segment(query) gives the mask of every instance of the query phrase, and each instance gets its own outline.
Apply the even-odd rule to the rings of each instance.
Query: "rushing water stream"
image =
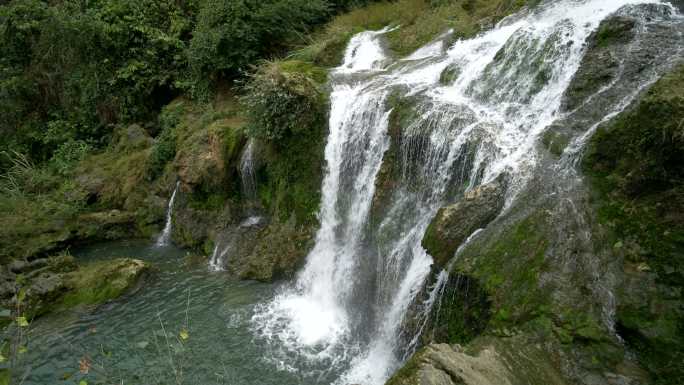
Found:
[[[421,247],[421,238],[439,208],[457,198],[459,193],[503,176],[507,185],[506,208],[512,207],[539,165],[538,143],[543,131],[563,115],[560,110],[563,96],[579,66],[586,49],[586,39],[608,15],[621,10],[641,19],[640,33],[646,33],[648,23],[673,17],[674,9],[664,4],[646,11],[631,9],[631,4],[654,3],[658,1],[622,0],[565,1],[545,2],[532,12],[522,12],[500,22],[493,30],[445,48],[446,35],[402,60],[390,58],[381,39],[390,29],[360,33],[349,42],[343,64],[331,73],[332,92],[328,142],[325,152],[327,171],[322,187],[321,224],[316,243],[295,283],[259,310],[254,319],[259,334],[272,345],[268,357],[293,371],[306,371],[324,364],[344,373],[335,383],[381,385],[405,358],[414,352],[417,330],[406,320],[407,312],[425,286],[433,259]],[[381,213],[373,214],[376,181],[393,139],[401,172]],[[401,126],[399,135],[390,131],[391,112],[398,97],[410,102],[417,115]],[[629,83],[637,90],[655,80],[660,64],[677,53],[667,48],[660,60],[635,83]],[[604,115],[618,113],[628,102],[605,106]],[[427,302],[433,301],[440,288],[436,284]],[[444,81],[441,74],[450,70],[453,79]],[[596,126],[589,124],[582,129],[590,131]],[[572,149],[583,144],[581,136]]]

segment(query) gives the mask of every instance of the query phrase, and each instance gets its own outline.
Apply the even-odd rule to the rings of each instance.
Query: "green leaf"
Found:
[[[28,321],[27,320],[24,316],[21,316],[16,318],[16,321],[19,327],[28,327],[29,325]]]
[[[2,353],[1,351],[0,354],[0,363],[3,363],[7,361],[7,359]]]
[[[11,380],[11,374],[9,369],[0,369],[0,385],[9,385]]]
[[[22,303],[26,297],[26,290],[25,288],[21,288],[18,293],[17,296],[17,301],[20,303]]]
[[[84,379],[80,381],[79,384],[80,385],[88,385],[88,382]]]
[[[189,333],[187,329],[181,329],[179,335],[182,340],[186,340],[190,338]]]
[[[21,345],[20,347],[19,345],[18,352],[20,354],[25,354],[28,350],[28,349],[25,345]]]

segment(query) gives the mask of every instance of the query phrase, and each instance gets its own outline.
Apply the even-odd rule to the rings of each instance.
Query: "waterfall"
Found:
[[[563,0],[543,3],[533,11],[525,10],[500,22],[495,28],[472,39],[458,41],[447,48],[437,40],[404,59],[392,59],[381,41],[389,29],[363,32],[350,39],[343,64],[331,73],[331,104],[328,141],[325,149],[326,173],[323,181],[319,228],[314,246],[294,284],[286,288],[271,301],[258,307],[253,318],[255,333],[273,346],[267,357],[285,370],[301,371],[340,384],[381,385],[417,345],[414,331],[405,323],[408,310],[427,283],[433,260],[420,245],[424,234],[436,211],[466,191],[505,175],[507,183],[506,208],[510,207],[531,177],[539,160],[537,143],[547,127],[562,116],[561,100],[585,53],[585,41],[602,20],[622,7],[642,3],[659,3],[654,0]],[[382,210],[373,210],[377,179],[388,151],[396,152],[397,178]],[[412,102],[415,115],[402,124],[400,136],[389,129],[396,98]],[[436,302],[447,276],[443,274],[431,288],[426,307]],[[446,69],[457,75],[446,84],[439,78]]]
[[[166,215],[166,222],[164,228],[162,232],[159,236],[156,243],[157,246],[165,246],[169,244],[171,235],[172,225],[172,217],[174,204],[177,192],[178,192],[180,182],[179,180],[176,184],[168,204]]]
[[[242,154],[239,165],[239,170],[241,178],[243,193],[245,195],[246,199],[252,202],[256,201],[256,175],[255,154],[254,154],[256,143],[254,139],[250,138]]]
[[[247,231],[255,229],[262,225],[263,218],[259,216],[250,216],[241,222],[239,225],[230,227],[217,237],[215,241],[216,242],[208,265],[209,270],[214,272],[225,271],[228,263],[228,258],[237,251],[240,243],[240,237]]]

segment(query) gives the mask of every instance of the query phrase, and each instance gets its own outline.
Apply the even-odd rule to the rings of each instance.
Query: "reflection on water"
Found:
[[[84,309],[45,317],[34,322],[31,326],[28,350],[22,360],[28,376],[24,384],[78,384],[83,378],[91,384],[304,384],[317,382],[289,372],[278,372],[272,364],[262,359],[264,347],[254,340],[249,326],[254,304],[269,297],[273,293],[274,286],[259,283],[234,281],[225,275],[207,272],[206,266],[185,267],[183,256],[185,252],[173,247],[155,247],[148,242],[130,241],[98,245],[73,253],[81,260],[89,260],[125,256],[143,259],[152,263],[158,270],[137,293],[93,309]],[[78,361],[88,361],[89,374],[80,373]],[[187,328],[188,334],[180,333]]]

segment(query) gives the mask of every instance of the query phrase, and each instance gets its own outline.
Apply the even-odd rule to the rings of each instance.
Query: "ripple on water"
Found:
[[[276,385],[321,383],[305,374],[278,370],[273,363],[263,359],[265,347],[253,338],[250,326],[254,305],[272,295],[274,286],[260,283],[234,281],[221,274],[210,274],[204,265],[191,268],[184,266],[184,251],[171,247],[158,248],[145,242],[129,241],[94,246],[74,253],[80,260],[92,260],[124,255],[149,261],[160,270],[137,293],[99,307],[50,315],[32,323],[28,349],[22,360],[22,369],[29,373],[24,385],[73,384],[84,378],[90,383],[159,384],[177,384],[174,368],[182,369],[181,384],[271,384]],[[86,375],[79,373],[79,361],[86,356],[91,363],[91,371]],[[187,327],[190,337],[184,341],[180,338],[179,332]]]

